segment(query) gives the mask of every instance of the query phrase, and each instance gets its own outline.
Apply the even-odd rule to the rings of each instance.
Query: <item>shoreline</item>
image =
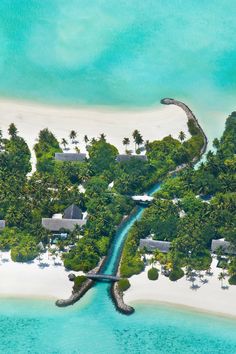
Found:
[[[187,139],[189,135],[185,114],[180,107],[175,106],[169,107],[158,104],[155,106],[147,108],[131,108],[99,106],[86,107],[82,106],[58,106],[39,104],[35,102],[21,101],[0,98],[0,114],[1,116],[0,127],[5,135],[10,123],[14,123],[19,131],[19,135],[23,137],[28,144],[31,152],[40,130],[47,128],[53,132],[60,141],[63,137],[69,141],[68,137],[71,130],[78,131],[79,148],[82,152],[86,151],[86,145],[83,139],[86,134],[89,138],[98,137],[102,132],[106,135],[107,141],[116,146],[121,153],[126,150],[122,142],[124,137],[128,137],[133,141],[132,134],[135,129],[139,130],[145,140],[152,140],[161,139],[165,136],[170,135],[177,138],[181,130],[185,132]],[[128,149],[134,149],[132,141]]]
[[[48,252],[44,253],[40,261],[36,258],[34,261],[21,263],[11,261],[10,252],[1,252],[0,263],[1,282],[0,283],[0,298],[29,298],[42,299],[54,301],[59,297],[66,297],[70,295],[72,290],[73,282],[69,281],[68,276],[69,272],[65,268],[59,256],[53,259],[53,257],[48,255]],[[77,276],[80,273],[76,272]]]
[[[144,307],[148,308],[148,307],[152,308],[154,307],[163,308],[162,306],[166,307],[166,308],[175,310],[187,313],[202,315],[220,318],[222,319],[236,321],[236,315],[233,315],[222,312],[208,310],[188,305],[184,305],[176,303],[166,301],[150,300],[148,302],[144,300],[136,300],[132,302],[130,302],[130,305],[135,305]]]
[[[210,313],[226,317],[231,317],[236,319],[236,308],[235,304],[236,290],[236,286],[230,286],[226,289],[222,289],[218,276],[222,270],[217,267],[217,260],[215,257],[212,262],[212,276],[204,275],[204,279],[208,281],[206,283],[202,282],[200,278],[196,277],[195,283],[198,287],[195,289],[191,288],[192,282],[187,280],[185,276],[176,282],[171,281],[161,273],[159,273],[159,278],[155,281],[150,281],[147,276],[147,273],[150,266],[147,266],[144,271],[138,275],[135,275],[129,278],[131,286],[124,294],[124,299],[125,303],[130,304],[141,303],[145,304],[154,303],[158,304],[165,303],[171,306],[193,309],[198,312]],[[158,263],[156,267],[160,269],[160,265]],[[223,285],[228,285],[226,280]]]

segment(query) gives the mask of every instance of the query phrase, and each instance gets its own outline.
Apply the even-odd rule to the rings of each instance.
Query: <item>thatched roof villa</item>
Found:
[[[161,241],[149,239],[142,239],[141,238],[139,247],[141,248],[145,248],[149,251],[159,250],[159,251],[164,253],[168,253],[170,249],[171,242],[165,241]]]
[[[72,205],[65,209],[64,214],[56,214],[51,218],[43,218],[42,221],[42,226],[46,229],[52,232],[57,232],[63,229],[72,231],[75,227],[76,225],[81,226],[85,225],[87,221],[86,219],[83,219],[83,214],[81,209],[77,206],[73,204]]]
[[[213,239],[211,245],[211,251],[214,253],[216,253],[218,249],[222,249],[223,252],[227,254],[236,254],[236,249],[234,249],[229,241],[227,241],[223,238],[221,239]]]

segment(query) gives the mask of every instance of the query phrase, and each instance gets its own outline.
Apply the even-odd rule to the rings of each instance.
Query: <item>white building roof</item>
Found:
[[[135,196],[132,196],[132,199],[135,201],[145,202],[149,202],[153,201],[154,197],[153,197],[146,195],[139,195]]]

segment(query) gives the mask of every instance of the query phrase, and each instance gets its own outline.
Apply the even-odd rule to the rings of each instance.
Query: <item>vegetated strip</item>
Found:
[[[195,165],[201,158],[206,151],[208,142],[207,136],[203,130],[194,114],[187,105],[180,101],[170,98],[165,98],[161,100],[162,104],[168,105],[172,104],[178,106],[183,109],[186,114],[188,121],[189,131],[191,128],[191,122],[193,122],[195,128],[201,135],[203,139],[203,146],[202,146],[198,156],[195,156],[192,161]],[[130,315],[135,311],[134,308],[124,303],[123,296],[123,292],[119,288],[119,283],[113,283],[111,289],[111,295],[114,302],[118,311],[125,314]],[[182,170],[188,166],[188,164],[183,164],[179,166],[174,170],[169,173],[173,175]],[[120,256],[118,269],[116,275],[120,277],[120,266],[121,264],[123,247],[125,243],[125,240],[122,245],[122,249],[120,252]]]
[[[204,131],[198,121],[198,120],[190,108],[184,103],[180,101],[176,100],[172,98],[165,98],[160,101],[162,104],[169,105],[175,105],[183,109],[188,119],[188,122],[193,122],[197,130],[198,130],[202,137],[204,142],[199,154],[199,156],[194,157],[192,161],[192,163],[196,163],[199,161],[206,151],[208,143],[208,139]],[[178,171],[183,168],[186,167],[186,163],[182,165],[178,166],[176,170]]]

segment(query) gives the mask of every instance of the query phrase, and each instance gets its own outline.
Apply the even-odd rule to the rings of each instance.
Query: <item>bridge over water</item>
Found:
[[[109,280],[113,282],[119,281],[121,278],[122,277],[112,275],[104,274],[86,273],[88,274],[85,274],[86,277],[92,280],[99,280],[97,281],[102,280],[100,281],[105,280]]]

